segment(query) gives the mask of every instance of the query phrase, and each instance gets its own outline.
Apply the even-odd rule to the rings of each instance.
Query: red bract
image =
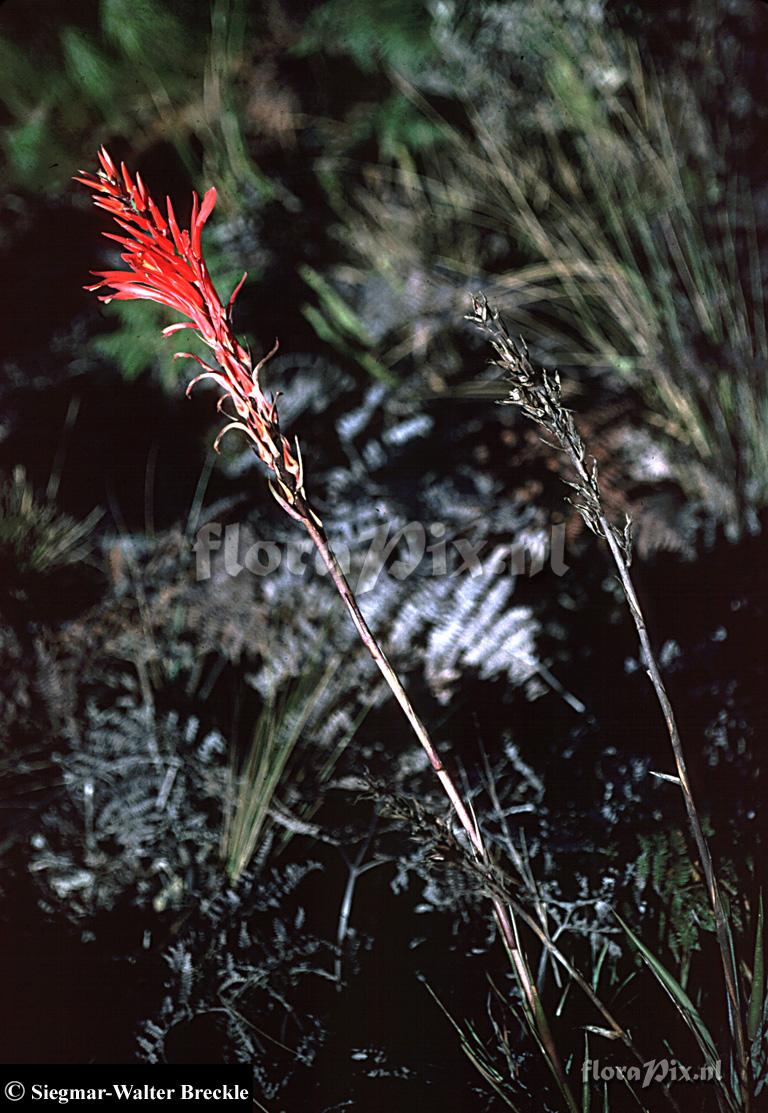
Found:
[[[187,394],[200,379],[212,379],[224,391],[218,407],[230,397],[237,413],[217,436],[214,446],[217,450],[222,436],[233,427],[243,430],[251,439],[260,458],[273,470],[282,497],[291,505],[304,496],[302,462],[297,441],[294,450],[280,430],[275,401],[266,399],[259,382],[259,371],[277,349],[277,342],[271,352],[253,367],[250,353],[235,337],[231,318],[233,303],[246,278],[245,273],[224,307],[215,289],[201,252],[201,232],[216,203],[216,189],[208,189],[201,204],[193,191],[190,230],[180,229],[169,197],[164,217],[137,173],[134,181],[122,163],[119,174],[105,147],[99,153],[100,169],[95,176],[84,171],[74,179],[94,191],[94,204],[110,213],[124,234],[103,233],[125,249],[121,257],[129,269],[92,272],[100,281],[84,288],[92,291],[107,288],[110,292],[99,297],[101,301],[146,299],[168,306],[189,319],[162,330],[167,335],[188,327],[194,330],[213,351],[218,370],[193,353],[179,352],[176,357],[193,359],[205,370],[188,385]]]

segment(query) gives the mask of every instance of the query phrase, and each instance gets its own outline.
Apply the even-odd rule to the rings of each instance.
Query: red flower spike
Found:
[[[258,456],[274,472],[280,499],[294,507],[298,498],[305,505],[301,456],[297,441],[294,450],[280,430],[275,401],[267,401],[259,382],[259,371],[277,350],[277,346],[254,367],[248,350],[237,339],[231,325],[232,306],[247,276],[238,281],[226,307],[221,303],[202,256],[201,233],[217,202],[216,189],[208,189],[201,202],[194,192],[189,230],[180,228],[170,198],[166,198],[167,220],[138,174],[133,179],[123,162],[119,172],[104,146],[97,152],[100,168],[96,175],[81,171],[74,179],[92,190],[94,204],[109,213],[125,235],[103,234],[126,249],[120,257],[128,269],[92,272],[100,281],[84,288],[108,291],[100,296],[101,301],[143,299],[166,305],[188,319],[163,329],[165,336],[185,328],[193,328],[212,351],[221,373],[192,353],[177,353],[177,357],[193,359],[205,370],[190,383],[187,392],[202,379],[213,379],[223,392],[218,408],[230,398],[237,412],[216,438],[215,449],[225,433],[236,428],[248,435]]]

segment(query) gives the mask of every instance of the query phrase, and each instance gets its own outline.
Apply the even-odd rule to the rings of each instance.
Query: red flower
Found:
[[[179,228],[170,199],[166,198],[165,218],[137,173],[134,181],[122,163],[119,174],[105,147],[99,151],[100,170],[94,175],[82,171],[75,179],[94,191],[94,204],[110,213],[125,234],[103,233],[126,249],[121,257],[129,269],[91,272],[101,280],[84,288],[90,290],[109,289],[101,301],[147,299],[168,306],[189,319],[163,329],[165,335],[192,327],[213,351],[218,370],[193,353],[179,352],[176,357],[193,359],[205,370],[188,385],[187,394],[200,379],[212,378],[223,391],[218,408],[230,397],[237,412],[215,439],[216,451],[224,433],[238,427],[250,437],[259,456],[273,470],[283,497],[293,506],[297,496],[304,498],[301,453],[295,441],[295,453],[281,432],[274,399],[268,401],[259,384],[259,371],[278,348],[277,341],[271,352],[254,367],[249,351],[237,340],[231,324],[232,306],[247,276],[241,277],[225,308],[216,291],[201,252],[201,232],[216,203],[216,189],[208,189],[201,204],[193,191],[190,231]]]

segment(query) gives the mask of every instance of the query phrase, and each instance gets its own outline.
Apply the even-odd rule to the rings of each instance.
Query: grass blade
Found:
[[[750,1041],[754,1040],[759,1030],[763,1013],[763,1007],[765,996],[764,934],[764,911],[763,896],[761,891],[759,902],[752,973],[752,984],[748,1010],[747,1030]]]
[[[715,1062],[718,1058],[716,1046],[709,1031],[695,1006],[674,976],[673,976],[634,933],[618,914],[614,912],[616,918],[631,941],[660,983],[670,996],[693,1033],[708,1060]]]

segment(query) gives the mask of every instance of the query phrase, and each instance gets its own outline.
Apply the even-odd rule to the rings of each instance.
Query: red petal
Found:
[[[148,196],[147,201],[150,214],[159,232],[164,233],[167,231],[168,225],[152,198]]]
[[[133,194],[134,188],[133,182],[128,172],[124,162],[121,165],[121,171],[126,193],[130,196]]]
[[[98,153],[99,160],[102,167],[105,172],[110,178],[115,179],[117,176],[116,168],[108,152],[104,146],[102,146]]]
[[[217,200],[217,192],[215,188],[211,187],[205,194],[203,200],[198,219],[199,226],[202,228],[213,210]]]
[[[136,178],[136,189],[140,199],[142,211],[147,207],[147,190],[139,173],[137,171]]]
[[[243,285],[247,278],[248,272],[244,272],[242,277],[237,284],[230,297],[228,304],[228,309],[231,311],[235,300]]]
[[[83,184],[92,189],[100,189],[102,185],[101,181],[99,179],[85,171],[80,170],[78,174],[71,179],[74,181]]]
[[[168,218],[168,222],[173,239],[179,254],[183,254],[183,245],[179,229],[170,197],[166,198]]]

